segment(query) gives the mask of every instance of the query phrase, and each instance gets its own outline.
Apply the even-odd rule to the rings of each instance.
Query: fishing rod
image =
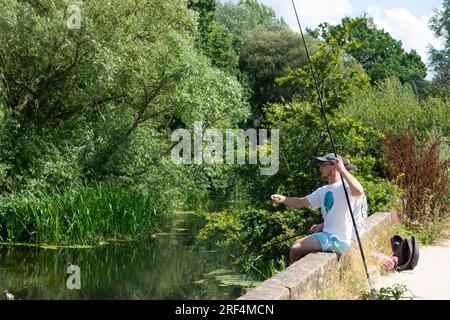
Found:
[[[290,240],[297,237],[301,236],[304,236],[303,231],[302,233],[293,235],[293,236],[288,237],[274,243],[267,243],[261,246],[264,248],[265,247],[269,247],[277,245],[288,240]],[[303,239],[305,237],[301,238]]]
[[[300,31],[302,39],[306,53],[312,77],[314,81],[318,96],[324,120],[325,121],[332,146],[333,152],[336,158],[338,158],[329,122],[328,121],[323,103],[322,98],[314,69],[311,60],[299,18],[294,1],[295,0],[291,0],[294,10]],[[342,174],[340,174],[343,188],[350,213],[358,243],[360,252],[363,262],[368,284],[370,291],[373,291],[373,287],[372,287],[365,257],[360,238],[351,206],[348,194]]]

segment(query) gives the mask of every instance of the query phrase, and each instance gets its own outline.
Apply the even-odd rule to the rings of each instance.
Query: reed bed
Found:
[[[157,197],[126,189],[106,187],[97,185],[92,187],[82,186],[63,191],[55,190],[50,193],[39,194],[27,193],[14,193],[0,197],[0,241],[10,243],[57,244],[63,245],[72,244],[97,244],[103,241],[137,238],[157,232],[161,221],[161,210],[158,210],[158,201]]]

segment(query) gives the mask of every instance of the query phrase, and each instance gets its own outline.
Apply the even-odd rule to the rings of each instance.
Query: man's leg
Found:
[[[300,259],[309,253],[318,252],[322,251],[321,247],[320,242],[317,238],[311,235],[305,238],[296,241],[292,247],[290,253],[290,262],[291,264]]]

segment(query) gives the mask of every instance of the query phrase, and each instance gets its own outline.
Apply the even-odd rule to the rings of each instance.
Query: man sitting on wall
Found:
[[[355,234],[353,228],[353,224],[343,188],[342,184],[341,175],[344,179],[354,217],[360,234],[367,214],[367,202],[362,185],[357,180],[350,172],[354,167],[347,158],[338,156],[337,159],[332,152],[322,157],[315,157],[320,165],[321,177],[326,180],[328,184],[317,189],[317,190],[303,198],[293,197],[287,197],[277,194],[272,195],[271,198],[274,203],[282,204],[296,208],[303,208],[311,205],[314,209],[320,207],[323,215],[324,222],[320,224],[312,226],[310,230],[312,235],[296,241],[292,247],[290,253],[290,260],[291,264],[300,259],[309,253],[322,251],[327,252],[334,252],[341,254],[350,247],[352,238],[355,239]]]

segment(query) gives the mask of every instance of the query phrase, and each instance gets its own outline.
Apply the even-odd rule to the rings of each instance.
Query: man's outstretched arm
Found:
[[[306,197],[301,198],[295,197],[286,197],[282,195],[276,194],[275,194],[271,196],[272,201],[275,203],[283,204],[290,207],[297,208],[303,208],[309,206],[310,206],[310,204]]]

